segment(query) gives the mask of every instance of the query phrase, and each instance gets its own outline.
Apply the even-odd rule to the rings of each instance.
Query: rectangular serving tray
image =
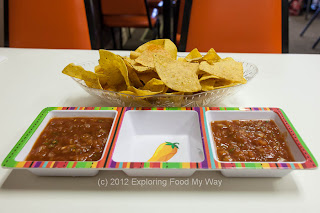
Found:
[[[27,169],[37,175],[44,176],[94,176],[101,170],[122,170],[130,176],[168,176],[175,177],[192,175],[196,171],[209,171],[216,170],[229,177],[281,177],[294,170],[313,169],[319,166],[312,154],[283,111],[278,108],[245,108],[229,107],[225,108],[213,107],[167,108],[144,108],[122,107],[50,107],[43,109],[2,163],[2,167],[12,169]],[[99,161],[84,162],[74,161],[24,161],[40,133],[52,117],[113,117],[114,121],[102,157]],[[222,120],[238,120],[241,119],[274,119],[281,132],[287,132],[287,141],[296,162],[223,162],[218,160],[210,126],[211,121]],[[147,162],[159,145],[166,141],[179,142],[179,151],[167,162]]]

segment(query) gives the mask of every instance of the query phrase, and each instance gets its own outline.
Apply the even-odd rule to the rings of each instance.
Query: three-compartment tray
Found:
[[[197,170],[207,171],[218,170],[224,175],[230,177],[281,177],[294,170],[311,169],[318,167],[316,160],[283,111],[278,108],[228,108],[210,107],[170,108],[144,108],[122,107],[51,107],[43,109],[27,130],[2,163],[2,167],[13,169],[27,169],[35,174],[45,176],[94,176],[101,170],[122,170],[130,176],[190,176]],[[52,117],[110,117],[114,119],[101,160],[88,162],[76,161],[24,161],[39,135]],[[223,120],[253,120],[255,119],[270,119],[274,120],[281,132],[287,132],[286,140],[295,160],[294,162],[223,162],[218,160],[210,125],[212,121]],[[167,162],[147,162],[159,145],[165,141],[179,142],[179,151]]]

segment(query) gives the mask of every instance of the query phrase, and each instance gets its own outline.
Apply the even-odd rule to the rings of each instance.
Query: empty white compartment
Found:
[[[306,160],[299,149],[283,123],[280,118],[275,112],[271,111],[217,111],[211,110],[213,111],[207,111],[206,114],[207,126],[209,131],[209,135],[210,143],[214,151],[213,152],[214,158],[216,161],[223,162],[218,159],[216,148],[211,127],[211,123],[214,121],[229,120],[264,120],[268,119],[270,120],[274,120],[279,129],[281,133],[286,133],[287,137],[286,138],[287,143],[296,163],[302,163],[306,161]],[[293,170],[291,169],[256,169],[253,168],[249,169],[224,169],[220,171],[224,176],[231,177],[281,177],[287,174]],[[265,162],[253,162],[256,163],[267,163]],[[266,162],[269,163],[280,163],[278,162]],[[239,162],[242,163],[250,163],[248,162]],[[288,163],[286,162],[280,162],[283,163]]]
[[[125,113],[113,156],[113,160],[117,162],[147,162],[152,157],[159,145],[165,142],[179,143],[179,147],[178,152],[167,162],[202,162],[204,159],[204,154],[200,129],[198,113],[194,111],[185,111],[175,110],[161,111],[133,110]],[[132,174],[133,171],[124,172],[130,175],[138,175],[142,172],[143,176],[154,175],[155,169],[149,169],[145,171],[134,170],[135,174]]]
[[[31,150],[34,144],[39,136],[50,120],[51,118],[60,117],[96,117],[115,118],[118,112],[114,110],[54,110],[49,112],[37,129],[16,157],[15,160],[18,161],[24,161]],[[92,176],[97,174],[99,170],[87,169],[78,169],[72,168],[74,169],[64,168],[31,168],[30,171],[35,174],[41,176]],[[111,128],[112,131],[114,125],[114,121]],[[104,152],[106,151],[107,143],[105,146]],[[107,141],[109,140],[110,134],[109,135]]]

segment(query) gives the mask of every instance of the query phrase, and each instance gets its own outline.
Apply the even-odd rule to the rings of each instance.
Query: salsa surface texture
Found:
[[[276,124],[273,120],[227,120],[225,121],[215,121],[211,123],[211,125],[213,136],[216,146],[218,158],[221,161],[230,161],[275,162],[286,162],[295,161],[290,151],[286,141],[286,134],[282,134]]]
[[[68,117],[66,118],[52,118],[42,132],[36,141],[26,159],[26,161],[96,161],[100,159],[107,141],[108,136],[113,122],[113,118],[72,117]]]

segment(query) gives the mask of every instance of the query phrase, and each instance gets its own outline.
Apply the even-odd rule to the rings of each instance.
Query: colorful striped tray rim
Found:
[[[142,169],[146,168],[161,169],[200,169],[211,170],[234,169],[309,169],[316,168],[318,165],[316,160],[284,112],[278,108],[265,108],[255,107],[249,108],[227,107],[203,107],[169,108],[163,108],[159,107],[155,108],[112,107],[50,107],[43,109],[33,122],[2,163],[2,166],[6,168],[71,168],[94,169]],[[116,162],[112,160],[114,150],[125,113],[131,110],[192,110],[197,112],[199,117],[204,155],[204,161],[198,163],[186,162],[158,162]],[[212,110],[250,111],[273,111],[279,116],[296,144],[307,161],[300,163],[260,163],[254,162],[240,163],[218,162],[213,156],[213,148],[209,140],[209,131],[206,122],[206,116],[205,112]],[[116,110],[118,113],[115,119],[115,124],[113,128],[110,132],[110,136],[106,146],[106,150],[101,160],[94,162],[60,161],[15,161],[16,157],[34,133],[49,112],[54,110]]]

